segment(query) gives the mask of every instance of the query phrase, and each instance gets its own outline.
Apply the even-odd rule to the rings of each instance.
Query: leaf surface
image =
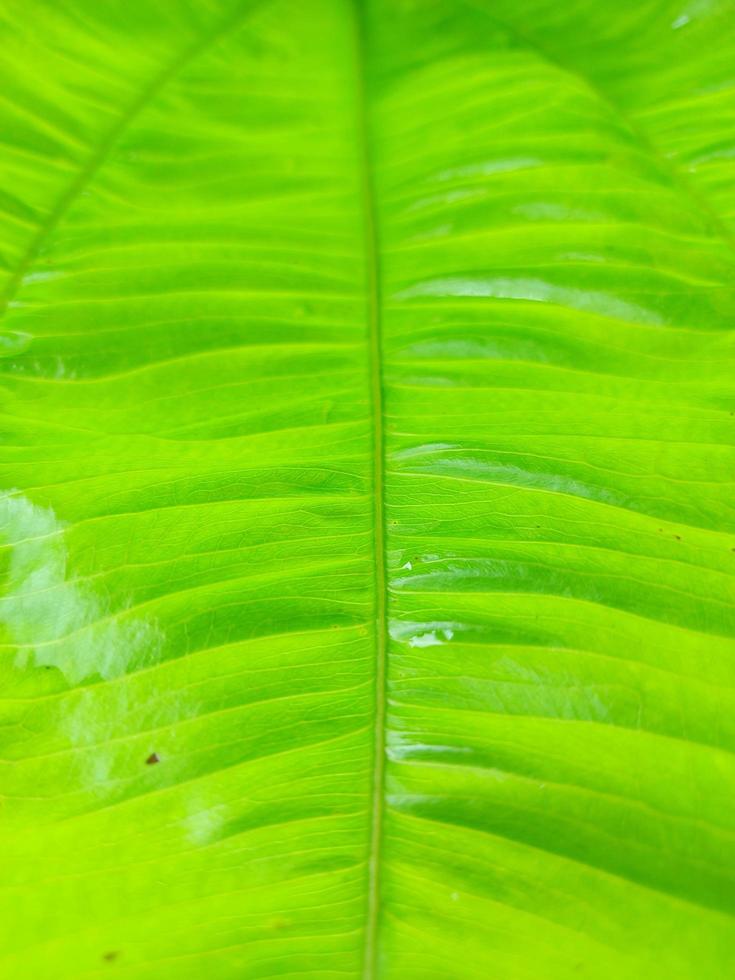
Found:
[[[0,13],[0,265],[3,443],[0,449],[2,852],[0,972],[10,980],[314,978],[720,980],[735,970],[735,669],[733,466],[735,274],[735,46],[733,2],[436,0],[108,0],[7,2]]]

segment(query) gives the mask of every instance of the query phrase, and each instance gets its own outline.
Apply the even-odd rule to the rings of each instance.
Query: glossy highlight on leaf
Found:
[[[735,973],[735,449],[735,8],[731,0],[571,0],[86,0],[7,0],[0,10],[0,377],[3,440],[0,450],[0,977],[4,980],[332,980],[723,980]]]

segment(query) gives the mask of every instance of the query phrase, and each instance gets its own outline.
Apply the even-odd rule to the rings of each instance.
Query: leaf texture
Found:
[[[1,553],[0,975],[11,980],[338,978],[370,980],[613,980],[722,980],[735,970],[735,663],[733,473],[735,270],[735,11],[732,2],[489,0],[65,0],[7,1],[0,12],[0,193]]]

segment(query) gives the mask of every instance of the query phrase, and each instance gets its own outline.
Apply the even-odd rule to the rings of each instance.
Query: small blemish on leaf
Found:
[[[276,917],[271,922],[271,926],[273,930],[281,931],[288,928],[291,924],[291,920],[287,918],[283,917]]]
[[[103,954],[103,959],[108,962],[112,962],[116,960],[120,955],[118,951],[110,951]]]
[[[147,765],[154,765],[159,763],[160,759],[159,755],[155,752],[153,752],[147,757],[146,762]]]

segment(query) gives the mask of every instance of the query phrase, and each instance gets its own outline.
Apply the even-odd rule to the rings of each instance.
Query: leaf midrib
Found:
[[[367,864],[367,892],[362,971],[363,980],[373,980],[377,971],[385,776],[385,738],[387,635],[387,610],[385,492],[385,463],[380,286],[379,242],[367,88],[367,33],[362,0],[351,0],[355,46],[355,94],[360,166],[360,179],[363,216],[369,351],[369,374],[373,440],[374,602],[375,652],[373,760]]]

